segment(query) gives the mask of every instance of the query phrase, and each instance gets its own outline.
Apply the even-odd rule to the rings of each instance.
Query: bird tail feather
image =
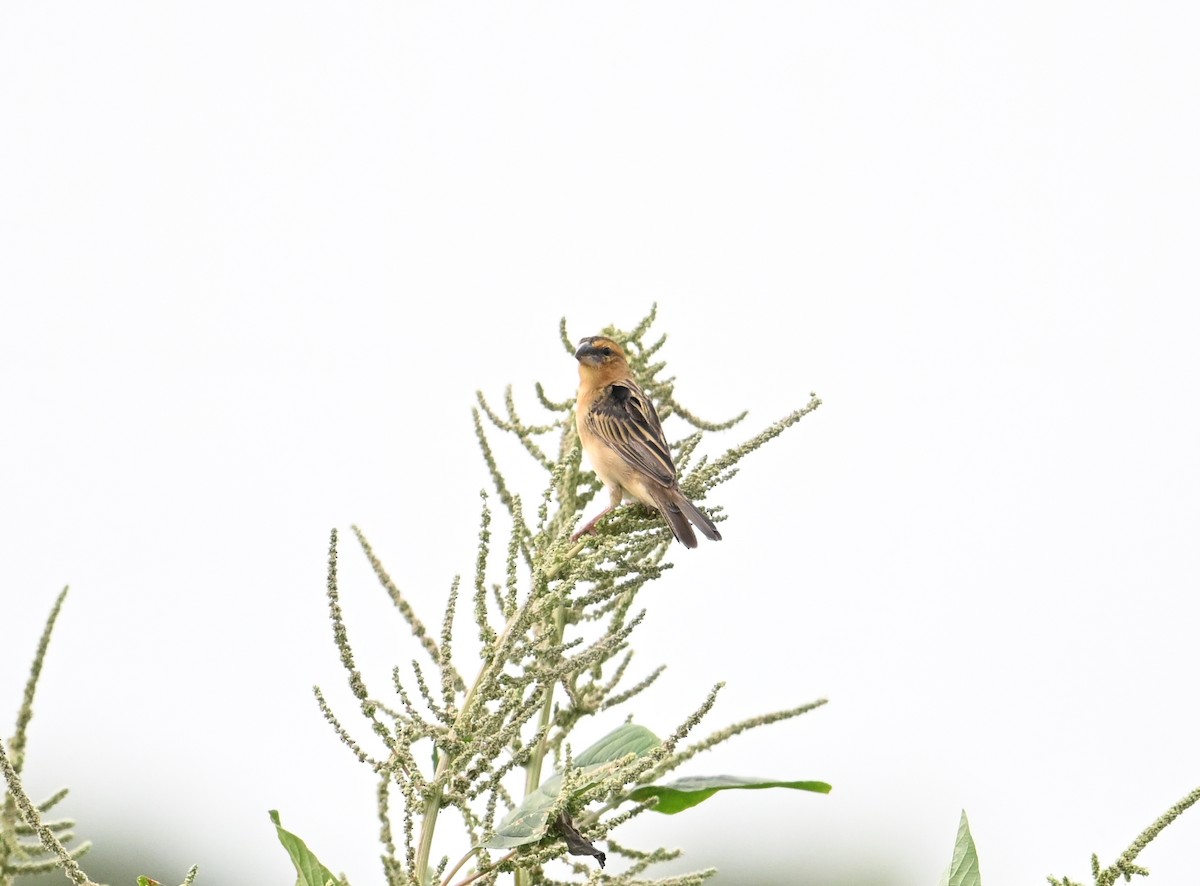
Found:
[[[722,537],[715,525],[708,515],[685,497],[680,494],[680,505],[687,518],[710,540],[719,541]]]
[[[678,489],[668,489],[655,496],[655,502],[659,510],[670,526],[675,538],[688,548],[696,548],[698,543],[692,524],[696,526],[708,539],[721,540],[721,535],[709,517],[692,503]]]

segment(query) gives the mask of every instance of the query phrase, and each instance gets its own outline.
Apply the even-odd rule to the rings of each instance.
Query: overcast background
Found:
[[[536,379],[557,399],[573,395],[576,367],[557,339],[560,316],[574,337],[638,322],[656,301],[679,398],[702,416],[752,415],[710,451],[735,443],[819,393],[825,405],[757,456],[714,499],[728,514],[722,543],[671,552],[678,567],[646,594],[638,667],[671,666],[633,714],[666,734],[717,679],[729,682],[709,726],[825,696],[831,704],[796,721],[743,737],[688,769],[831,781],[833,794],[727,793],[680,817],[640,822],[623,841],[683,847],[684,867],[723,866],[722,882],[934,884],[949,859],[960,809],[969,811],[986,884],[1042,883],[1047,873],[1085,880],[1092,851],[1108,864],[1158,815],[1200,782],[1195,686],[1200,475],[1197,470],[1200,6],[1114,3],[156,3],[6,3],[0,15],[0,570],[3,576],[0,702],[14,716],[39,629],[58,589],[71,585],[39,692],[26,772],[36,795],[71,786],[65,807],[120,883],[141,872],[172,883],[199,862],[202,884],[291,883],[294,876],[266,818],[269,807],[357,885],[380,882],[371,779],[329,732],[310,696],[320,682],[359,735],[324,613],[327,532],[358,523],[425,618],[436,622],[453,575],[472,571],[480,489],[488,485],[468,414],[477,388],[498,400],[510,381],[533,417]],[[342,555],[347,612],[377,689],[413,649],[353,547]],[[1197,882],[1200,812],[1189,812],[1142,855],[1156,885]]]

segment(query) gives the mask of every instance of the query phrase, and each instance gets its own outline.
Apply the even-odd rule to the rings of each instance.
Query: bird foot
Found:
[[[600,513],[579,530],[572,534],[571,539],[573,542],[578,541],[583,535],[595,534],[596,527],[600,520],[610,512],[613,508],[609,507]]]

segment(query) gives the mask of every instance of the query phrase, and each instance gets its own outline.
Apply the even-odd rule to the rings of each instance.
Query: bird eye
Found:
[[[612,356],[615,352],[609,347],[605,346],[605,347],[600,348],[601,353],[606,356]]]

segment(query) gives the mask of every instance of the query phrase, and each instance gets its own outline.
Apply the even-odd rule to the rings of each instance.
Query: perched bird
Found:
[[[622,348],[615,341],[603,336],[591,336],[581,340],[574,357],[579,361],[580,381],[576,405],[576,425],[583,449],[596,474],[610,491],[611,504],[572,537],[577,538],[594,530],[598,521],[617,506],[627,496],[659,511],[667,521],[675,537],[690,549],[698,545],[691,523],[710,539],[720,541],[721,535],[710,518],[683,495],[678,486],[676,469],[658,416],[651,402],[634,379]]]

